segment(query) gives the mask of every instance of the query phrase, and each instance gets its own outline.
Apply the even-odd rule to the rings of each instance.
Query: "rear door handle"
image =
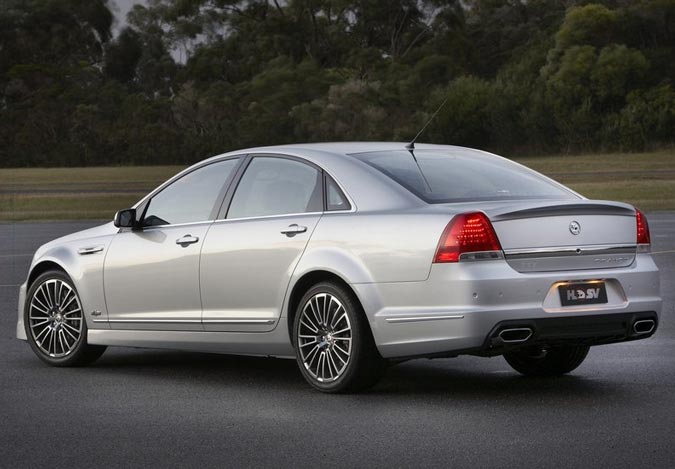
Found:
[[[307,231],[307,227],[296,224],[292,224],[288,226],[288,227],[281,230],[280,233],[285,235],[289,237],[292,237],[300,233],[303,233]]]
[[[176,244],[180,245],[184,248],[190,244],[198,243],[199,239],[198,237],[188,234],[184,236],[183,237],[176,240]]]

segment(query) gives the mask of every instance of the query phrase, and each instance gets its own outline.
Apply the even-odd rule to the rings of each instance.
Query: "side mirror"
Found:
[[[133,209],[126,209],[118,211],[115,215],[114,220],[114,226],[120,228],[132,228],[132,229],[137,227],[136,216],[136,210],[132,208]]]

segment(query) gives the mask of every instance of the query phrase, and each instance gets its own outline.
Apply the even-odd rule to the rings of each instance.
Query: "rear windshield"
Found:
[[[380,171],[428,203],[443,203],[488,200],[543,199],[566,199],[577,198],[572,193],[539,176],[534,172],[500,157],[468,150],[413,150],[415,151],[397,150],[393,151],[360,153],[352,155]]]

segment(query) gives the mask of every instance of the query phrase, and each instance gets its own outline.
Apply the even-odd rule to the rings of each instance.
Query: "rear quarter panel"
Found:
[[[402,212],[326,213],[319,222],[294,275],[297,278],[314,270],[326,270],[337,274],[350,284],[365,283],[422,281],[428,278],[436,248],[441,235],[452,214],[425,213],[400,211]]]

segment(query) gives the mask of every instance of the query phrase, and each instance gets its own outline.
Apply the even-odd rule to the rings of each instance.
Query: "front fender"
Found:
[[[33,258],[29,268],[27,280],[20,286],[18,303],[17,307],[18,317],[17,315],[16,337],[21,340],[27,340],[27,336],[24,321],[24,315],[27,291],[30,285],[28,284],[38,275],[34,275],[41,270],[46,271],[56,266],[67,273],[75,283],[72,275],[67,268],[68,263],[59,258],[58,254],[55,256],[51,251],[59,249],[46,250],[41,247]],[[66,259],[71,256],[66,255]]]
[[[23,322],[25,300],[26,294],[26,282],[20,286],[18,305],[18,314],[16,330],[16,336],[18,339],[26,341],[27,337],[25,330],[24,321]]]
[[[25,302],[25,297],[30,286],[28,282],[34,278],[37,271],[50,268],[44,264],[56,265],[68,275],[72,281],[79,296],[88,329],[107,328],[107,311],[104,294],[103,283],[103,267],[106,253],[112,237],[107,236],[77,240],[71,240],[63,243],[55,244],[49,243],[38,250],[31,264],[27,281],[22,287],[23,301],[20,297],[19,310],[19,320],[21,325],[17,324],[17,337],[23,338],[19,333],[19,327],[23,328],[23,313]],[[101,250],[90,254],[82,254],[78,251],[92,247],[101,248]],[[97,316],[91,315],[95,311]]]

